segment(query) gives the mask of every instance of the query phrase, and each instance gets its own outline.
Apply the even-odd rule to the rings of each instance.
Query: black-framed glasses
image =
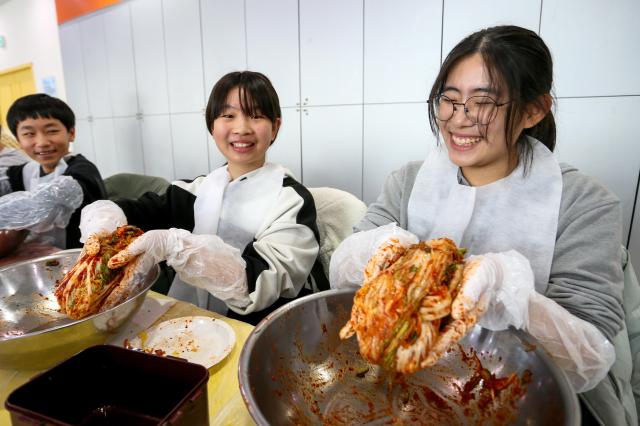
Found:
[[[441,94],[434,98],[433,102],[436,118],[441,121],[447,121],[451,119],[457,110],[457,106],[462,106],[465,114],[468,119],[475,124],[487,125],[495,119],[499,107],[509,104],[511,101],[500,103],[488,96],[471,96],[463,103],[454,101],[445,95]]]

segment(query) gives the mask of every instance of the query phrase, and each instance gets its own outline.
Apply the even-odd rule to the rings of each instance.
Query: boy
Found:
[[[32,239],[39,239],[61,248],[81,247],[79,225],[81,208],[97,200],[106,198],[106,189],[96,166],[79,154],[70,154],[69,146],[75,137],[75,115],[65,102],[45,94],[35,94],[25,96],[15,101],[7,112],[7,124],[22,148],[31,160],[25,164],[0,169],[0,229],[30,229]]]

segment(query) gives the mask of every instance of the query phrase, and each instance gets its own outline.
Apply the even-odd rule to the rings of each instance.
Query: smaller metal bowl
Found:
[[[58,311],[59,307],[54,294],[54,286],[76,262],[81,249],[73,249],[0,268],[0,369],[41,370],[52,366],[85,348],[103,343],[120,329],[135,314],[142,304],[148,291],[158,277],[158,268],[154,267],[145,278],[143,290],[119,305],[107,310],[79,320],[73,320]]]
[[[28,234],[28,230],[10,230],[2,229],[0,232],[0,258],[1,258],[10,254],[22,243]]]

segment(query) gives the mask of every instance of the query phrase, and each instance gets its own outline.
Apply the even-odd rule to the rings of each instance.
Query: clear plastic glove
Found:
[[[385,253],[391,253],[391,250],[382,250],[379,253],[381,257],[375,264],[378,270],[364,270],[373,255],[377,253],[379,249],[383,249],[385,244],[390,247],[396,245],[407,246],[418,243],[418,238],[413,234],[399,227],[394,222],[374,229],[353,234],[345,239],[332,254],[330,265],[330,284],[332,288],[345,288],[362,286],[366,273],[370,279],[383,268],[388,259],[384,259]]]
[[[91,243],[89,237],[93,235],[99,235],[112,232],[117,228],[127,224],[127,219],[121,208],[113,202],[108,200],[98,200],[86,206],[82,209],[79,227],[81,232],[80,241],[84,243]]]
[[[458,293],[452,304],[452,324],[442,332],[432,350],[434,358],[439,358],[438,348],[448,348],[447,341],[455,337],[463,328],[472,326],[475,321],[483,327],[493,330],[502,330],[511,326],[525,330],[535,337],[565,373],[575,391],[579,393],[592,389],[604,378],[615,360],[615,354],[613,346],[595,326],[572,315],[554,301],[540,294],[535,291],[533,273],[527,259],[515,251],[502,252],[470,257],[465,267],[463,280]]]
[[[167,230],[151,230],[140,236],[126,249],[109,259],[108,268],[118,268],[138,257],[135,274],[144,274],[156,263],[166,260],[168,265],[173,267],[181,280],[196,287],[202,288],[221,300],[239,305],[249,301],[247,280],[245,270],[246,264],[239,250],[225,243],[222,239],[215,235],[197,235],[181,229],[172,228]]]
[[[82,188],[76,180],[69,176],[60,176],[50,182],[38,185],[33,191],[18,191],[0,197],[0,229],[29,229],[38,233],[46,232],[54,228],[65,228],[74,212],[82,203],[83,197]]]

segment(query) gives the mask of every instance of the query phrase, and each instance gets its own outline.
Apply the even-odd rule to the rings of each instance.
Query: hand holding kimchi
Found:
[[[402,373],[410,373],[432,365],[475,324],[479,311],[458,309],[452,317],[452,304],[458,293],[465,274],[464,249],[459,249],[451,239],[443,238],[416,244],[406,247],[391,241],[381,247],[372,257],[365,268],[363,286],[356,292],[350,319],[340,332],[340,338],[345,339],[357,334],[360,352],[368,361]]]
[[[61,312],[74,319],[80,319],[115,306],[126,300],[138,290],[139,280],[134,280],[133,273],[135,262],[130,263],[125,266],[117,268],[109,268],[108,263],[111,258],[129,245],[132,241],[144,232],[138,228],[133,226],[124,226],[117,228],[113,233],[94,235],[88,238],[77,262],[56,285],[55,293]]]

